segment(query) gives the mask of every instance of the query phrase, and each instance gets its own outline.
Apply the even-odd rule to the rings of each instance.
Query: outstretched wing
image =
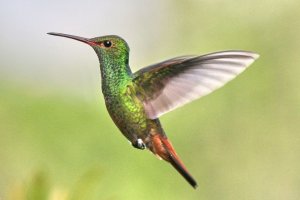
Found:
[[[151,119],[157,118],[165,113],[210,93],[219,88],[235,77],[247,68],[259,55],[255,53],[244,51],[223,51],[200,56],[191,56],[174,58],[142,69],[136,72],[133,79],[138,91],[138,97],[143,103],[147,116]]]

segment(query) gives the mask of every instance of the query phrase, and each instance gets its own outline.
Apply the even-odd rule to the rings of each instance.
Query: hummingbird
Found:
[[[182,56],[169,59],[149,66],[141,69],[133,73],[129,65],[129,47],[126,41],[121,37],[114,35],[110,35],[92,38],[87,38],[61,33],[50,32],[49,35],[59,36],[76,40],[87,44],[93,48],[97,55],[100,63],[102,94],[103,93],[107,110],[113,121],[123,135],[129,140],[133,147],[143,150],[148,149],[159,158],[164,160],[171,164],[185,179],[192,187],[197,188],[197,182],[191,175],[177,154],[160,123],[159,117],[164,114],[212,92],[222,86],[242,72],[260,56],[254,52],[237,50],[222,51],[198,56]]]

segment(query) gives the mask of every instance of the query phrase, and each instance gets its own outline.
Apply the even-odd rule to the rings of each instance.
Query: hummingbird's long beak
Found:
[[[97,45],[96,43],[87,38],[77,36],[66,34],[60,33],[50,32],[46,34],[57,36],[64,37],[72,39],[83,42],[92,46]]]

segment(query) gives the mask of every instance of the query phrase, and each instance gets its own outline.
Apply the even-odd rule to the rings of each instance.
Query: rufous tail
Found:
[[[149,148],[152,152],[168,162],[180,173],[191,186],[195,188],[197,187],[197,183],[193,177],[190,174],[176,153],[172,145],[165,136],[159,134],[155,134],[157,135],[152,136],[152,148]]]

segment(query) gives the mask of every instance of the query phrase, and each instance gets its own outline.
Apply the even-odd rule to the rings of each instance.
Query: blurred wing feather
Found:
[[[143,103],[147,116],[151,119],[157,118],[165,113],[210,93],[219,88],[235,77],[247,68],[254,60],[258,58],[258,54],[245,51],[224,51],[200,56],[191,56],[174,58],[142,69],[136,72],[133,80],[137,88],[139,98]]]

